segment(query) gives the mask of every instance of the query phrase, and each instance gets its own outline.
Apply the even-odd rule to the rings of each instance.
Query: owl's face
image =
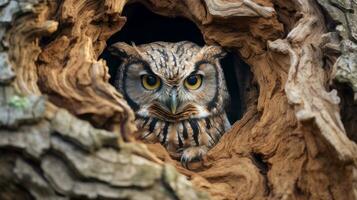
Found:
[[[112,46],[111,50],[113,54],[117,54],[123,61],[117,72],[115,86],[120,91],[136,113],[136,123],[141,130],[139,138],[147,142],[159,142],[164,145],[173,157],[180,158],[184,166],[195,159],[199,159],[212,147],[218,142],[223,133],[229,129],[230,125],[224,109],[228,96],[224,78],[219,60],[224,54],[221,48],[217,46],[208,46],[200,47],[193,43],[185,41],[177,43],[158,42],[137,46],[133,46],[123,43],[117,43]]]
[[[174,43],[158,42],[137,46],[131,46],[125,43],[117,43],[113,45],[114,52],[120,55],[123,59],[123,64],[119,67],[116,79],[116,87],[120,90],[136,113],[137,117],[146,118],[152,117],[163,121],[172,122],[176,122],[189,119],[198,119],[210,117],[222,112],[228,97],[222,70],[219,64],[219,60],[224,54],[221,48],[217,46],[210,46],[200,47],[193,43],[185,41],[185,42]]]

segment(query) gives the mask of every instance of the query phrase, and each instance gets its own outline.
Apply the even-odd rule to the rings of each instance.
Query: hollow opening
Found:
[[[354,94],[352,88],[348,85],[344,83],[341,83],[335,82],[332,88],[338,90],[338,93],[341,100],[340,105],[339,103],[340,109],[341,119],[346,131],[348,137],[352,140],[356,142],[357,142],[357,118],[355,117],[357,112],[357,106],[354,102]]]
[[[108,47],[117,42],[125,42],[128,44],[134,43],[137,45],[159,41],[170,42],[188,41],[193,42],[200,46],[204,46],[205,42],[200,30],[194,23],[187,19],[180,17],[171,18],[159,15],[152,12],[143,5],[139,3],[134,3],[125,6],[122,15],[127,17],[127,21],[123,28],[118,32],[110,37],[107,41],[107,46]],[[240,98],[243,96],[244,90],[240,82],[246,81],[244,76],[240,73],[249,73],[249,66],[238,56],[226,49],[227,55],[220,61],[223,69],[227,85],[228,91],[230,95],[230,102],[227,107],[226,110],[230,123],[232,124],[241,118],[245,108],[244,101]],[[121,61],[115,56],[111,55],[107,47],[100,56],[100,57],[106,60],[109,70],[111,76],[110,83],[113,84],[116,77],[117,70],[121,63]]]

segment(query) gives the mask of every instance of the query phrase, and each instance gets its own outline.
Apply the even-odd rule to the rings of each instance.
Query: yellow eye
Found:
[[[140,77],[142,78],[141,79],[143,87],[148,90],[154,90],[160,87],[161,83],[160,79],[156,76],[152,75],[144,75]]]
[[[187,89],[191,90],[195,90],[199,88],[202,84],[202,75],[197,75],[198,74],[194,75],[191,75],[185,79],[185,80],[184,84]]]

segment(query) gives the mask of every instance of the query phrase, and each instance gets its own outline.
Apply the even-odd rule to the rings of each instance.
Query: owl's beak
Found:
[[[173,89],[170,94],[170,107],[172,114],[176,114],[178,102],[177,101],[177,90],[175,89]]]

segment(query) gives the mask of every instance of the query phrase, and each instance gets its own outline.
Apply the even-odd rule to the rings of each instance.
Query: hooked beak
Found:
[[[178,102],[177,101],[177,90],[175,89],[173,89],[170,94],[170,108],[172,113],[175,114],[176,114]]]

